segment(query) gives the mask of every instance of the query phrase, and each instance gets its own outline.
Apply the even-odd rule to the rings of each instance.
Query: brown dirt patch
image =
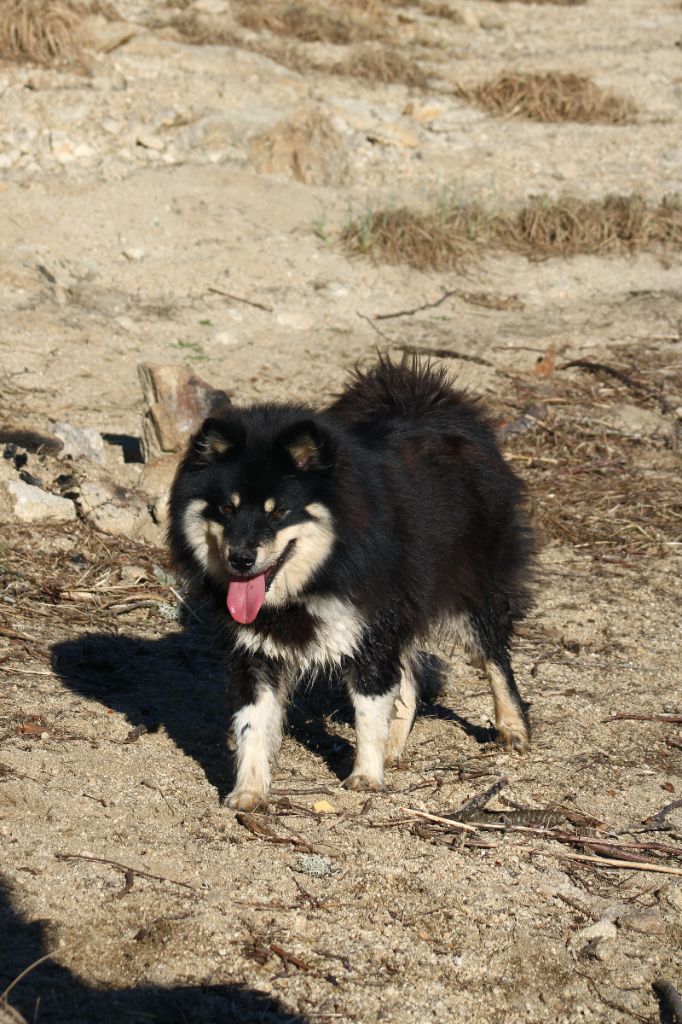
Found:
[[[632,121],[636,111],[631,102],[601,89],[588,78],[576,74],[552,72],[544,73],[527,73],[503,72],[492,80],[473,87],[460,85],[457,89],[458,95],[498,116],[523,118],[545,122],[566,122],[622,124]]]

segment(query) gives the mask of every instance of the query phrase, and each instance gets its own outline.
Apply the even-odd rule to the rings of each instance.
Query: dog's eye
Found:
[[[234,514],[235,510],[235,506],[231,503],[226,503],[220,506],[220,511],[225,517],[230,517]]]
[[[279,520],[286,514],[286,510],[276,505],[269,514],[271,519],[275,520]]]

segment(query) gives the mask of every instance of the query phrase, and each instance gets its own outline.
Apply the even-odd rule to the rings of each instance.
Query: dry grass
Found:
[[[358,78],[371,83],[399,83],[418,88],[425,88],[428,82],[428,77],[419,64],[389,46],[366,44],[354,48],[347,58],[330,69],[333,73]]]
[[[325,4],[309,0],[242,0],[235,7],[236,18],[241,25],[254,31],[267,30],[277,35],[291,37],[303,42],[318,42],[346,45],[364,41],[386,39],[389,29],[377,3],[365,3]]]
[[[594,358],[597,368],[605,360],[623,379],[603,371],[560,370],[535,385],[520,385],[503,418],[509,422],[529,407],[542,410],[532,429],[506,435],[504,447],[513,464],[528,483],[535,518],[543,535],[590,551],[595,556],[628,558],[650,553],[669,555],[682,547],[682,497],[677,470],[672,468],[674,440],[672,419],[667,421],[667,434],[628,436],[608,424],[609,410],[627,403],[658,411],[682,403],[682,365],[668,354],[640,348],[618,348]]]
[[[588,0],[494,0],[494,2],[501,3],[508,3],[512,2],[529,5],[535,5],[548,4],[558,6],[583,6]]]
[[[31,62],[48,66],[60,64],[84,64],[84,51],[85,41],[81,18],[72,6],[60,0],[4,0],[0,5],[0,58],[17,62]]]
[[[553,72],[543,73],[527,73],[503,72],[491,81],[472,87],[459,86],[456,93],[466,100],[474,102],[495,115],[530,119],[545,122],[567,122],[622,124],[631,121],[637,111],[629,101],[601,89],[589,79],[578,75]]]
[[[169,27],[176,31],[182,40],[195,45],[244,45],[238,33],[230,22],[225,22],[216,18],[205,18],[193,11],[185,11],[174,16],[168,21],[164,21],[162,26],[158,25],[155,18],[148,26],[152,28]]]
[[[423,212],[401,208],[370,213],[348,225],[342,233],[342,242],[349,253],[362,253],[390,263],[407,263],[419,269],[453,270],[479,258],[486,250],[506,250],[534,258],[588,254],[630,253],[666,245],[678,248],[682,246],[682,205],[677,197],[667,197],[655,206],[636,196],[608,196],[603,200],[586,200],[564,195],[557,202],[540,196],[517,211],[508,214],[492,213],[479,204],[458,202],[440,203],[435,210]]]

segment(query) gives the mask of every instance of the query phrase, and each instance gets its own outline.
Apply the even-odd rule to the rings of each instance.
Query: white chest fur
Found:
[[[254,653],[262,653],[267,657],[283,661],[301,671],[313,666],[338,664],[344,657],[352,655],[356,649],[362,632],[362,620],[353,606],[347,602],[334,597],[320,597],[306,599],[305,606],[316,622],[312,638],[304,645],[289,645],[270,636],[265,636],[249,629],[236,628],[236,646]]]

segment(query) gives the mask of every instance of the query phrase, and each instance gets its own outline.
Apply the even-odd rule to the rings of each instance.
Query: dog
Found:
[[[207,419],[189,442],[169,495],[169,542],[172,564],[194,589],[214,605],[227,654],[236,756],[236,779],[228,805],[244,811],[267,805],[272,766],[281,742],[287,700],[300,677],[312,671],[339,670],[347,686],[355,715],[356,748],[354,766],[344,785],[351,790],[376,791],[384,788],[384,766],[399,761],[415,719],[423,668],[418,648],[433,628],[448,625],[490,682],[498,740],[508,749],[527,750],[530,734],[527,708],[517,689],[509,655],[514,624],[530,606],[533,541],[525,514],[522,484],[500,453],[492,427],[477,399],[454,387],[443,370],[413,359],[397,363],[382,355],[368,372],[356,371],[338,399],[322,411],[295,404],[264,404],[229,409],[223,417]]]

